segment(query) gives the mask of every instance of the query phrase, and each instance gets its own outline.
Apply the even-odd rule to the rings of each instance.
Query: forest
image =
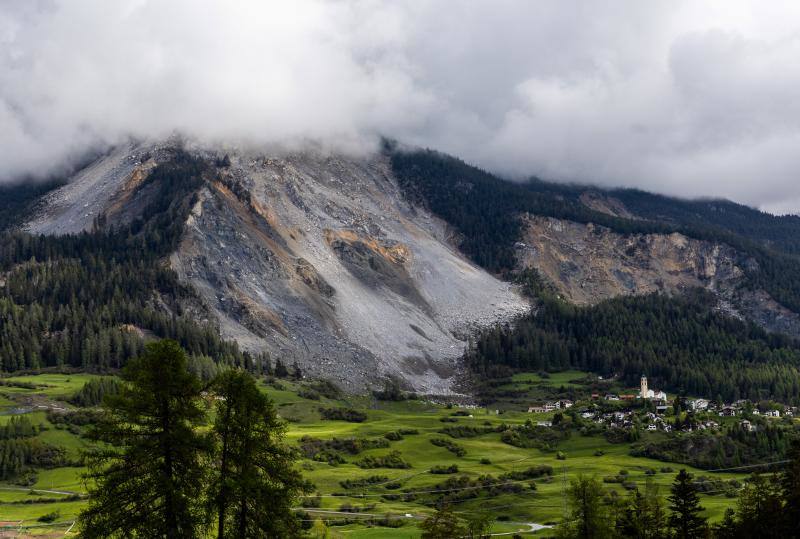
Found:
[[[497,376],[509,371],[556,371],[574,368],[609,375],[619,375],[625,385],[634,386],[645,372],[653,386],[694,395],[717,396],[727,401],[743,398],[754,400],[769,398],[789,403],[800,403],[800,386],[798,382],[800,359],[800,343],[786,336],[769,333],[752,324],[719,314],[712,310],[713,300],[708,293],[698,290],[684,298],[655,295],[615,298],[590,307],[578,307],[544,294],[535,313],[521,318],[515,324],[492,328],[479,335],[465,356],[473,372]]]
[[[194,356],[206,356],[223,363],[252,366],[257,363],[269,370],[267,357],[255,358],[240,351],[236,344],[222,341],[215,328],[182,315],[181,301],[192,297],[193,292],[179,283],[176,274],[162,261],[179,243],[187,213],[195,201],[195,193],[206,177],[214,173],[205,162],[178,151],[173,159],[156,167],[145,182],[157,185],[158,193],[140,217],[127,224],[69,236],[36,236],[11,230],[0,233],[0,332],[0,370],[9,372],[59,366],[93,369],[118,368],[143,350],[143,338],[146,333],[177,340]],[[25,197],[20,196],[22,208],[30,204]]]

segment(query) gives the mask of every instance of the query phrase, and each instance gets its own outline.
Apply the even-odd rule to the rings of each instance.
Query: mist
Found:
[[[469,162],[515,179],[533,175],[552,180],[635,187],[683,197],[721,196],[779,213],[800,211],[800,99],[800,4],[793,2],[689,2],[494,1],[459,3],[432,0],[404,3],[295,0],[291,2],[244,1],[134,0],[114,2],[95,0],[0,0],[0,178],[5,181],[57,173],[96,149],[111,146],[129,138],[158,139],[177,133],[210,144],[299,147],[310,142],[339,152],[373,152],[381,135],[458,155]]]

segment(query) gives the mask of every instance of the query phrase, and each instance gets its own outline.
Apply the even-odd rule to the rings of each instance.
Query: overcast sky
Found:
[[[176,131],[205,140],[270,145],[315,140],[340,151],[369,151],[380,134],[446,151],[494,171],[516,177],[535,175],[549,179],[635,187],[683,196],[722,196],[777,212],[800,210],[800,2],[794,1],[534,1],[350,1],[55,0],[0,0],[0,177],[50,173],[94,147],[113,144],[127,137],[164,137]]]

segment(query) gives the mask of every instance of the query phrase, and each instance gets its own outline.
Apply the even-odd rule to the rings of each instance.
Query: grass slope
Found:
[[[345,455],[346,462],[335,466],[305,458],[301,463],[305,476],[315,484],[317,492],[322,495],[320,506],[308,509],[310,518],[326,520],[336,533],[355,538],[411,538],[420,536],[416,523],[433,509],[419,500],[387,499],[382,496],[403,491],[428,491],[449,478],[463,475],[473,479],[488,474],[494,476],[539,465],[553,466],[554,476],[550,479],[535,479],[536,491],[526,487],[522,493],[489,495],[484,493],[475,498],[453,502],[453,509],[465,515],[479,511],[489,511],[498,519],[493,530],[497,533],[528,530],[526,523],[556,523],[563,515],[562,474],[568,480],[579,474],[613,476],[626,469],[629,480],[643,486],[647,470],[657,470],[653,478],[661,488],[661,495],[666,497],[675,473],[657,472],[666,466],[664,462],[629,456],[629,444],[612,444],[600,437],[574,435],[557,447],[567,458],[559,461],[556,452],[517,448],[501,442],[499,433],[492,432],[471,438],[451,439],[438,431],[444,427],[458,425],[482,427],[524,423],[528,419],[544,419],[548,414],[534,415],[510,409],[496,416],[493,409],[477,408],[460,411],[465,415],[454,416],[458,409],[423,401],[385,402],[366,397],[311,400],[298,396],[299,384],[281,381],[279,389],[262,383],[261,388],[273,398],[281,415],[289,421],[288,442],[297,444],[304,435],[324,439],[339,438],[382,438],[386,433],[406,429],[418,432],[389,443],[389,447],[366,450],[357,455]],[[0,485],[0,521],[21,521],[26,525],[39,526],[38,518],[57,511],[62,533],[75,518],[84,501],[68,501],[68,493],[85,493],[80,466],[38,471],[36,481],[32,486],[21,486],[6,482]],[[66,406],[60,401],[78,390],[92,375],[48,375],[9,378],[5,381],[33,383],[36,389],[0,386],[0,402],[32,398],[36,402]],[[66,447],[71,455],[77,455],[86,444],[82,437],[48,423],[44,410],[30,412],[31,419],[48,427],[39,437],[48,442]],[[366,457],[385,456],[396,450],[412,467],[405,469],[362,469],[355,463]],[[524,385],[566,385],[585,374],[575,371],[554,374],[544,379],[534,374],[517,375],[513,383]],[[319,407],[349,407],[365,412],[368,420],[360,423],[322,420]],[[718,520],[734,500],[719,494],[700,496],[709,517]],[[375,475],[387,477],[381,484],[346,490],[341,483],[347,480],[362,480]],[[378,527],[364,523],[371,515],[391,515],[390,520],[403,522],[400,528]],[[449,439],[465,449],[463,458],[430,442],[436,438]],[[457,475],[440,475],[429,472],[433,467],[453,465],[460,469]],[[741,474],[704,472],[689,469],[699,475],[712,476],[716,479],[742,478]],[[620,484],[608,484],[606,489],[628,496]],[[9,406],[2,403],[0,423],[8,421]],[[27,529],[28,534],[52,532],[50,527]],[[353,506],[363,511],[349,515],[339,511],[351,511]],[[399,488],[385,489],[386,482],[399,484]]]

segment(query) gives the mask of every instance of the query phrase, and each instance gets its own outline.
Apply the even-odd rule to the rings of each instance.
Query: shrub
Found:
[[[312,389],[308,388],[301,388],[297,393],[300,397],[305,399],[318,401],[321,399],[321,395],[316,391]]]
[[[37,521],[46,523],[50,523],[56,521],[60,516],[60,512],[58,511],[53,511],[55,512],[48,513],[39,517]]]
[[[448,466],[441,465],[437,465],[433,467],[428,471],[433,474],[454,474],[459,472],[459,467],[455,464]]]
[[[377,475],[373,475],[362,479],[350,479],[339,482],[343,489],[344,488],[349,490],[352,489],[363,488],[377,484],[385,483],[389,481],[388,476]]]
[[[314,391],[320,395],[333,400],[340,398],[342,396],[342,392],[340,388],[332,382],[328,380],[317,380],[309,384],[310,389]]]
[[[363,469],[386,468],[395,469],[404,469],[411,468],[410,464],[402,459],[401,454],[397,451],[393,451],[386,456],[368,456],[355,463]]]
[[[340,420],[350,422],[359,423],[363,422],[367,419],[367,415],[360,411],[350,408],[321,408],[319,410],[323,418],[327,420]]]
[[[460,458],[466,455],[466,450],[461,446],[447,439],[441,438],[435,438],[430,440],[431,444],[441,447],[443,447]]]

